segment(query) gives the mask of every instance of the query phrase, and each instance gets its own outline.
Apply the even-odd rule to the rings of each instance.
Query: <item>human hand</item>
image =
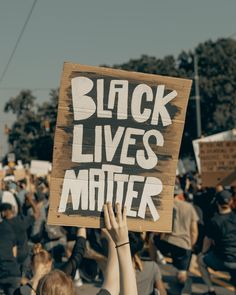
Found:
[[[77,237],[82,237],[86,239],[87,237],[86,229],[82,227],[80,228],[78,228],[77,231]]]
[[[31,206],[33,202],[34,204],[33,197],[33,193],[30,193],[30,192],[26,194],[25,200],[26,200]]]
[[[126,208],[124,208],[123,212],[123,216],[121,212],[121,207],[119,203],[116,204],[116,218],[113,210],[112,205],[109,201],[107,204],[104,204],[104,212],[105,226],[116,246],[120,245],[124,243],[128,243],[129,242],[126,216]]]

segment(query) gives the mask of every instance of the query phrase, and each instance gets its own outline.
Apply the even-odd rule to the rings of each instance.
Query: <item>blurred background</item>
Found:
[[[0,2],[0,34],[1,38],[0,67],[0,159],[6,159],[7,153],[14,152],[17,158],[27,162],[33,159],[52,160],[53,133],[55,128],[58,91],[63,63],[65,61],[90,65],[101,65],[149,73],[191,78],[194,82],[188,106],[186,122],[180,154],[181,158],[193,158],[192,140],[201,137],[233,129],[236,122],[236,94],[235,90],[236,80],[236,21],[235,16],[236,2],[232,0],[223,1],[217,0],[196,1],[180,0],[176,1],[166,0],[159,1],[155,0],[142,1],[138,0],[118,1],[99,0],[101,1],[26,0],[18,1],[9,0]]]

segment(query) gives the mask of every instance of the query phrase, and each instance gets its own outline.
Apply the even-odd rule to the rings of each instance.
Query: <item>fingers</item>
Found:
[[[111,202],[108,202],[107,207],[108,207],[108,211],[110,219],[111,226],[114,228],[117,226],[116,218],[115,217]]]
[[[104,217],[105,225],[106,229],[110,230],[111,228],[110,218],[109,215],[108,211],[107,204],[104,204],[103,208],[104,210]]]
[[[117,220],[118,224],[121,224],[122,220],[122,218],[121,207],[119,203],[116,203],[116,212]]]
[[[118,224],[121,225],[123,221],[126,225],[127,220],[126,215],[126,207],[124,207],[123,212],[123,214],[122,215],[121,209],[121,205],[118,203],[117,202],[115,207],[116,211],[116,218],[112,207],[111,201],[106,204],[104,204],[104,213],[105,225],[108,230],[112,228],[117,227]]]
[[[123,212],[123,221],[126,225],[127,224],[127,220],[126,215],[127,215],[127,211],[126,207],[124,207]]]

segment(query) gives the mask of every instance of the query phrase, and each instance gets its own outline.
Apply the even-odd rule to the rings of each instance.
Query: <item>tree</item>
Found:
[[[236,127],[236,95],[235,91],[236,81],[236,77],[235,73],[236,69],[236,41],[232,39],[220,39],[215,42],[210,40],[198,45],[195,51],[198,57],[201,101],[203,133],[206,135],[222,131]],[[193,59],[194,52],[187,53],[182,53],[179,58],[180,62],[180,69],[184,70],[188,78],[194,70]],[[183,62],[183,54],[188,55],[189,58],[189,62]]]
[[[198,45],[194,51],[183,51],[176,59],[172,56],[167,56],[162,59],[158,59],[144,55],[139,59],[134,60],[132,59],[127,63],[115,66],[119,68],[126,70],[138,71],[147,73],[164,75],[194,79],[194,54],[198,55],[198,67],[200,88],[201,100],[201,110],[202,132],[204,136],[231,129],[236,127],[236,94],[235,90],[236,82],[236,41],[228,38],[226,39],[220,39],[214,42],[210,40]],[[192,144],[192,140],[197,138],[196,125],[196,107],[194,98],[195,94],[195,89],[193,84],[187,109],[186,120],[180,154],[182,156],[193,155]]]
[[[126,70],[134,71],[153,74],[165,75],[174,76],[178,76],[178,71],[175,58],[171,55],[166,56],[162,59],[157,59],[157,58],[145,55],[143,55],[138,59],[132,59],[128,62],[120,65],[115,65],[112,67],[116,68]]]
[[[126,63],[112,66],[115,68],[133,71],[194,79],[194,55],[197,54],[201,101],[201,109],[202,131],[203,135],[207,135],[235,128],[236,124],[236,41],[232,39],[221,39],[214,41],[209,40],[198,45],[195,50],[181,52],[177,58],[171,55],[166,56],[162,59],[158,59],[152,56],[143,55],[137,59],[132,59]],[[19,95],[9,100],[5,107],[6,112],[13,112],[16,116],[16,121],[13,125],[8,140],[18,157],[26,161],[35,158],[46,160],[51,160],[52,156],[53,136],[56,123],[58,96],[58,90],[52,90],[50,93],[50,100],[40,105],[35,105],[36,99],[29,90],[25,91],[21,91]],[[196,126],[196,109],[194,97],[194,84],[191,91],[187,110],[186,119],[180,155],[182,157],[188,155],[193,155],[192,146],[192,140],[197,137]]]
[[[6,104],[4,110],[6,112],[11,112],[16,115],[17,120],[21,118],[26,114],[30,112],[34,109],[36,97],[33,96],[30,90],[23,90],[15,97],[10,99]]]
[[[33,96],[30,90],[22,90],[17,96],[12,98],[6,103],[4,111],[7,112],[11,112],[16,115],[16,120],[9,132],[8,141],[10,143],[12,151],[16,154],[16,158],[28,163],[31,159],[52,160],[53,139],[56,121],[58,94],[58,90],[52,90],[50,93],[50,98],[49,102],[46,102],[41,105],[36,105],[36,97]]]

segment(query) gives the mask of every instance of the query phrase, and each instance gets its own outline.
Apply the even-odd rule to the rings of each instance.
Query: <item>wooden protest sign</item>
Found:
[[[46,176],[48,174],[50,166],[50,162],[46,161],[38,160],[31,160],[30,171],[31,174],[39,176]]]
[[[82,226],[94,228],[104,227],[102,215],[103,204],[110,200],[114,205],[118,201],[127,207],[128,225],[130,230],[143,231],[147,230],[165,232],[171,231],[172,221],[173,194],[179,149],[183,130],[187,103],[192,81],[188,80],[98,67],[85,66],[76,64],[65,63],[63,71],[60,90],[57,123],[54,142],[54,150],[50,194],[50,204],[48,222],[50,224]]]
[[[198,172],[201,173],[200,156],[200,149],[199,144],[202,142],[209,142],[228,141],[235,141],[236,139],[236,130],[235,128],[227,131],[221,132],[208,136],[193,140],[192,145],[193,143],[193,148],[195,156]]]
[[[14,172],[15,180],[18,181],[22,180],[26,178],[26,174],[25,169],[19,168],[21,169],[18,169],[14,170]]]
[[[219,184],[227,186],[228,185],[232,185],[236,181],[235,177],[236,161],[236,141],[222,141],[218,142],[200,142],[200,159],[201,167],[202,175],[201,173],[202,179],[202,185],[205,187],[214,187]]]

